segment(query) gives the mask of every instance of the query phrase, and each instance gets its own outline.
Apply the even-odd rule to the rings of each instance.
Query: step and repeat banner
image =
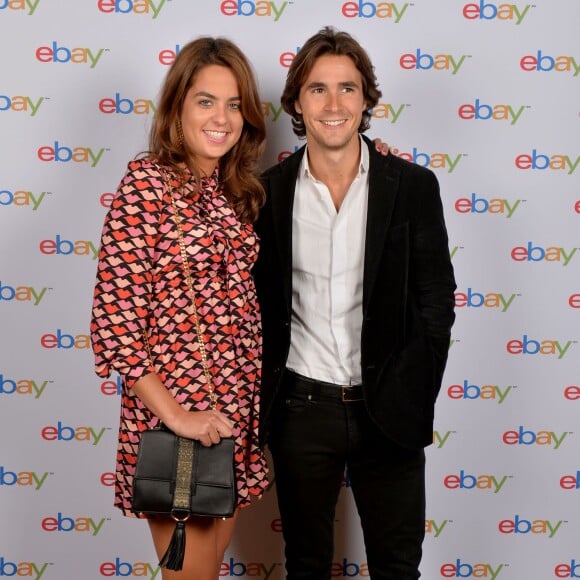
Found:
[[[103,381],[93,373],[88,327],[101,225],[128,160],[145,148],[160,84],[181,46],[199,35],[223,35],[237,42],[251,59],[259,80],[269,135],[263,169],[284,158],[300,145],[279,103],[286,72],[304,40],[328,23],[353,34],[371,54],[383,94],[367,135],[388,141],[394,154],[434,170],[440,181],[458,287],[449,362],[438,402],[433,444],[428,449],[428,505],[422,576],[427,579],[549,580],[580,577],[580,141],[579,0],[496,1],[254,0],[0,0],[0,577],[66,580],[130,577],[161,578],[145,522],[122,517],[112,506],[114,461],[121,385],[116,376]],[[274,482],[264,499],[242,513],[240,525],[218,573],[221,578],[283,579],[283,551]],[[360,529],[347,474],[337,513],[333,578],[369,577]]]

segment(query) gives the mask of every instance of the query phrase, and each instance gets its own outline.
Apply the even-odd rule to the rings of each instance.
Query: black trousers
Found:
[[[361,523],[369,571],[373,580],[416,580],[420,575],[418,569],[421,558],[425,527],[425,455],[423,450],[405,449],[388,440],[370,420],[363,401],[342,402],[338,387],[315,382],[287,371],[284,383],[284,392],[274,413],[269,443],[274,465],[278,500],[285,546],[287,580],[330,580],[334,551],[334,523],[336,506],[346,467],[348,467],[352,491]]]

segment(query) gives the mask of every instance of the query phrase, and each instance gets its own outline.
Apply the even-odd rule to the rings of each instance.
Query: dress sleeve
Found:
[[[127,389],[142,376],[154,371],[148,353],[143,333],[149,317],[156,243],[161,210],[163,185],[156,171],[145,170],[141,161],[134,161],[129,164],[126,174],[120,184],[103,226],[94,293],[91,323],[91,338],[97,376],[108,377],[113,370],[123,377]]]

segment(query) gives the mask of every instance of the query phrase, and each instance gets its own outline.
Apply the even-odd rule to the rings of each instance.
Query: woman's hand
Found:
[[[381,140],[380,138],[377,138],[373,140],[373,142],[376,150],[382,154],[383,156],[387,156],[389,153],[389,149],[390,151],[389,145]]]
[[[156,373],[149,373],[138,380],[133,386],[134,391],[148,409],[156,416],[171,430],[179,436],[192,439],[199,440],[202,445],[207,446],[218,443],[222,437],[231,437],[234,425],[224,414],[217,410],[197,411],[188,411],[181,406],[164,386]]]
[[[224,414],[217,410],[195,411],[188,411],[184,410],[176,416],[168,427],[179,436],[191,439],[199,440],[201,444],[207,447],[218,443],[224,437],[231,437],[233,430],[233,424]]]

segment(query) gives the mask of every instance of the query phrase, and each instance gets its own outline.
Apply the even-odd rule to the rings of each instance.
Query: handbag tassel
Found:
[[[159,566],[169,570],[178,571],[182,570],[185,551],[186,538],[185,529],[185,521],[179,520],[176,524],[170,543],[165,553],[159,562]]]

